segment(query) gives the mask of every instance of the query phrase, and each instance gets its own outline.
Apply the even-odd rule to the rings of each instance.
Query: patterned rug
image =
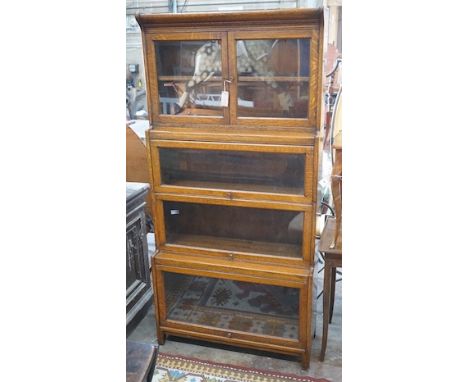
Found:
[[[165,283],[168,317],[173,320],[247,332],[263,334],[292,339],[298,339],[298,327],[299,293],[297,289],[220,279],[174,274],[166,274]]]
[[[152,382],[330,382],[325,379],[317,379],[310,377],[266,371],[212,362],[198,360],[191,358],[170,355],[158,352],[156,368]]]

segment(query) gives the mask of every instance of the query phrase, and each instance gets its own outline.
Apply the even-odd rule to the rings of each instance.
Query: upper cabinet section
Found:
[[[213,14],[142,15],[137,17],[143,32],[146,71],[148,87],[148,102],[152,125],[197,126],[209,125],[226,126],[256,126],[317,128],[319,124],[319,96],[321,76],[321,12],[310,10],[298,10]]]

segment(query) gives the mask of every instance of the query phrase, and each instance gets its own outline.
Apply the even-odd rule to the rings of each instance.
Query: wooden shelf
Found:
[[[184,109],[179,113],[175,115],[170,115],[173,116],[193,116],[197,117],[208,116],[213,117],[213,116],[217,117],[222,118],[222,108],[220,107],[212,107],[212,109],[208,108],[196,107],[188,107]]]
[[[276,256],[295,258],[302,258],[301,245],[288,244],[280,243],[255,241],[238,239],[231,239],[211,236],[199,235],[177,234],[168,234],[167,243],[170,244],[192,247],[202,248],[217,249],[228,251]]]
[[[185,82],[191,80],[193,77],[193,75],[189,76],[160,76],[158,77],[159,81],[175,81],[173,82],[179,81],[183,81]],[[223,81],[223,78],[218,76],[214,76],[203,82],[207,82],[218,81],[220,82]]]
[[[263,76],[239,76],[238,79],[239,82],[260,82],[265,81],[288,82],[307,82],[311,79],[308,77],[301,77],[279,76],[271,76],[267,77]],[[159,81],[183,81],[185,82],[191,80],[194,76],[158,76]],[[223,78],[218,76],[214,76],[203,82],[217,81],[222,83]]]
[[[307,82],[311,79],[308,77],[300,77],[278,76],[264,77],[262,76],[239,76],[238,81],[241,82],[263,82],[267,81],[286,82]]]

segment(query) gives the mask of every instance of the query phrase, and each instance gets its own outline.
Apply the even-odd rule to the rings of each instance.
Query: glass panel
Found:
[[[221,42],[216,40],[210,41],[198,41],[156,41],[155,45],[158,77],[158,86],[160,106],[160,114],[198,115],[202,116],[223,115],[223,109],[220,105],[222,86]]]
[[[205,248],[218,249],[236,252],[242,252],[299,258],[303,257],[301,252],[304,212],[228,206],[163,201],[164,208],[166,235],[167,243]]]
[[[164,281],[167,312],[167,319],[189,323],[209,326],[229,330],[243,331],[253,334],[267,335],[298,340],[299,318],[299,289],[214,278],[203,277],[164,272]]]
[[[307,118],[309,98],[309,81],[310,43],[309,39],[273,39],[269,40],[237,40],[238,103],[238,117]]]
[[[279,154],[256,152],[247,152],[216,150],[182,149],[159,148],[162,184],[181,186],[252,191],[304,195],[304,176],[305,154]]]

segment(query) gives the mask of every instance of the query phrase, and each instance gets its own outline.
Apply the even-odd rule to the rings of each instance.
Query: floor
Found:
[[[188,356],[204,360],[226,363],[234,365],[309,376],[320,378],[325,378],[333,382],[340,382],[342,378],[341,366],[342,362],[341,354],[342,349],[341,342],[342,294],[341,281],[338,281],[336,287],[335,308],[332,322],[329,327],[327,351],[323,363],[318,360],[321,344],[322,318],[322,295],[318,298],[315,310],[316,336],[313,340],[311,362],[309,370],[303,371],[299,362],[295,358],[278,354],[257,351],[170,336],[164,345],[160,347],[160,351],[175,355]],[[154,308],[150,307],[146,315],[129,336],[128,339],[133,341],[156,344],[155,319]],[[323,283],[323,272],[315,274],[315,290],[321,292]],[[337,280],[341,279],[341,275],[337,275]],[[315,268],[320,269],[321,265]]]

